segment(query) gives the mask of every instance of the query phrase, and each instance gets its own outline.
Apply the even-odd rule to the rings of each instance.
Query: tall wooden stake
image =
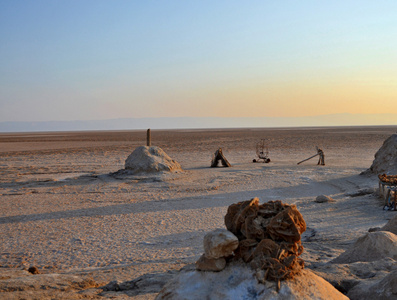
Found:
[[[150,147],[151,147],[151,131],[149,128],[147,131],[147,146]]]

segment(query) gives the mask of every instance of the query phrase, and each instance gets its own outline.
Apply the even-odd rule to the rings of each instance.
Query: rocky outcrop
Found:
[[[150,147],[146,146],[142,146],[135,149],[128,157],[125,162],[125,169],[130,171],[134,173],[149,173],[165,171],[171,172],[178,171],[182,170],[181,165],[177,162],[169,157],[161,148],[153,146]]]
[[[290,205],[284,204],[280,201],[272,201],[259,205],[259,199],[255,198],[251,200],[240,202],[229,206],[225,219],[225,224],[228,230],[238,237],[239,241],[239,246],[236,250],[234,260],[241,259],[257,271],[257,276],[259,281],[272,280],[277,281],[292,278],[303,269],[304,263],[298,256],[304,251],[300,241],[301,235],[306,229],[306,224],[302,216],[294,205]]]
[[[357,261],[365,262],[369,262],[381,259],[381,258],[388,257],[395,259],[397,259],[397,236],[391,232],[385,231],[369,232],[364,236],[359,238],[353,245],[352,247],[333,260],[332,263],[344,264],[348,263],[359,262]]]
[[[357,285],[352,289],[348,292],[347,296],[351,299],[370,300],[377,299],[388,300],[397,299],[397,269],[380,280],[377,280],[371,284],[364,282]]]
[[[330,284],[310,271],[303,269],[304,263],[298,256],[304,251],[301,242],[301,235],[306,229],[306,224],[302,216],[294,205],[284,204],[280,201],[271,201],[260,205],[258,197],[250,200],[230,205],[224,219],[227,230],[217,230],[206,235],[204,239],[204,253],[196,263],[196,270],[187,272],[181,273],[164,287],[156,299],[303,299],[348,299]]]
[[[396,235],[397,235],[397,215],[391,219],[389,220],[387,224],[385,224],[381,229],[380,227],[380,231],[388,231]]]
[[[378,174],[382,173],[393,174],[397,174],[397,134],[394,134],[387,139],[386,139],[380,149],[376,152],[374,161],[371,166],[366,172],[369,173],[373,173]]]
[[[182,300],[205,299],[219,300],[230,299],[265,300],[270,299],[320,299],[328,300],[333,299],[349,299],[337,290],[329,283],[309,270],[303,270],[292,279],[285,280],[280,282],[279,290],[277,287],[277,283],[273,281],[267,281],[261,284],[255,277],[255,271],[245,264],[241,263],[230,263],[222,272],[209,272],[191,271],[181,273],[165,285],[156,298],[157,299],[178,299]]]

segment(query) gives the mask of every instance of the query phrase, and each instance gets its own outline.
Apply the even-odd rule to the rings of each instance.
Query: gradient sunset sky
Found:
[[[397,1],[146,1],[54,0],[40,1],[1,0],[0,5],[0,121],[92,120],[97,119],[159,117],[293,117],[340,113],[361,113],[365,114],[397,112]]]

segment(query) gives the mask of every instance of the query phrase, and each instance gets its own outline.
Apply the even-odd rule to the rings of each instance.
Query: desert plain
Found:
[[[203,252],[203,238],[206,233],[218,228],[225,228],[224,219],[228,206],[234,203],[258,197],[261,203],[274,200],[296,205],[306,221],[307,229],[302,237],[304,265],[343,290],[360,282],[369,282],[397,268],[395,261],[384,263],[386,270],[372,264],[336,267],[328,263],[345,251],[371,228],[384,226],[397,212],[383,209],[384,201],[377,193],[378,181],[377,174],[359,175],[371,166],[374,155],[388,137],[397,132],[397,126],[374,127],[281,128],[152,130],[152,145],[159,146],[173,159],[181,164],[183,171],[170,173],[123,175],[122,171],[126,159],[136,147],[146,145],[146,130],[124,131],[0,133],[0,299],[78,299],[82,298],[143,299],[154,299],[165,283],[176,275],[180,269],[191,267]],[[256,158],[256,145],[262,138],[268,147],[271,163],[253,162]],[[233,167],[210,168],[212,156],[219,147]],[[317,165],[317,157],[298,165],[298,162],[316,154],[316,145],[325,153],[325,166]],[[319,203],[314,200],[320,195],[330,196],[334,202]],[[116,281],[125,288],[105,289]],[[27,269],[36,266],[40,274],[31,274]]]

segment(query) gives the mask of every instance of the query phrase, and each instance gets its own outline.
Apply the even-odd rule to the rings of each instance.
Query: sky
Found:
[[[367,114],[397,113],[397,1],[204,1],[42,0],[0,0],[0,121],[43,121],[98,120],[120,118],[192,117],[300,117],[342,113]]]

